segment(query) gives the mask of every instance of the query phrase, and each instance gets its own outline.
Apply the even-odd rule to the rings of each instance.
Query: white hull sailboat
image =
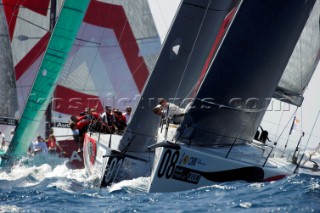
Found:
[[[130,123],[122,136],[86,135],[84,150],[87,171],[92,175],[97,175],[97,186],[104,187],[113,183],[142,176],[150,176],[149,192],[166,192],[192,189],[213,184],[217,182],[234,181],[260,182],[278,180],[295,173],[302,172],[313,174],[320,174],[317,168],[310,163],[303,153],[294,152],[290,155],[278,156],[276,146],[266,144],[267,131],[256,133],[272,97],[300,107],[303,100],[303,93],[319,61],[319,2],[314,0],[279,1],[255,0],[206,1],[184,0],[180,5],[177,13],[152,73],[143,91]],[[180,124],[172,125],[169,116],[161,117],[153,114],[152,110],[160,98],[164,98],[181,107],[191,103]],[[300,69],[296,64],[296,52],[305,52],[307,56],[306,66]],[[305,48],[305,39],[314,48]]]
[[[217,183],[230,181],[265,182],[276,181],[296,173],[302,173],[312,175],[320,175],[320,169],[314,167],[312,162],[305,158],[303,159],[308,163],[304,166],[300,165],[292,160],[292,156],[273,155],[278,151],[273,147],[265,144],[260,141],[254,140],[250,143],[231,146],[211,146],[213,147],[190,146],[183,143],[179,143],[172,141],[164,140],[156,145],[156,151],[153,169],[148,192],[159,192],[178,191],[192,189]],[[164,136],[161,133],[157,136]]]

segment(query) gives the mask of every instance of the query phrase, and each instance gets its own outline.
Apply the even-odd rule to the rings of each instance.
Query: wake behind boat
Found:
[[[245,0],[241,1],[199,1],[185,0],[181,4],[167,37],[156,65],[144,89],[140,100],[134,112],[132,119],[123,136],[94,135],[87,134],[84,142],[85,166],[89,173],[98,175],[101,188],[117,182],[143,176],[152,176],[148,192],[165,192],[192,189],[213,184],[219,182],[240,180],[250,182],[257,182],[278,180],[297,172],[319,174],[318,169],[308,165],[310,161],[300,151],[279,157],[275,152],[277,148],[266,143],[267,131],[257,132],[272,96],[300,107],[303,99],[302,95],[319,61],[319,1],[310,0],[286,1],[268,1],[264,0],[256,1]],[[191,107],[184,115],[181,123],[171,125],[171,118],[165,113],[163,119],[153,114],[152,110],[161,97],[184,108],[191,100]],[[307,39],[314,48],[304,48],[309,59],[305,70],[294,69],[295,73],[285,67],[293,65],[289,60],[297,61],[293,55],[304,45],[299,40]],[[303,84],[298,89],[290,87],[298,77],[303,77]],[[308,162],[303,167],[301,161]]]

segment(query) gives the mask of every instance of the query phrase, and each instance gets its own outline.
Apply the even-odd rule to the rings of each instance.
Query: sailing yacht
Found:
[[[108,104],[121,110],[128,106],[133,106],[136,96],[140,94],[144,84],[157,57],[160,47],[160,41],[146,0],[133,4],[120,1],[100,1],[92,0],[89,4],[70,52],[66,61],[61,67],[61,72],[56,83],[52,85],[54,89],[53,95],[47,98],[52,99],[52,110],[43,111],[40,127],[37,134],[43,134],[52,128],[57,139],[65,152],[63,156],[69,158],[72,168],[84,168],[82,155],[77,152],[79,145],[74,142],[71,130],[68,125],[68,121],[71,115],[79,115],[86,107],[95,108],[98,112],[102,112],[103,106]],[[48,0],[36,2],[19,2],[15,4],[7,0],[3,0],[3,6],[7,19],[13,54],[16,81],[19,100],[20,115],[24,109],[39,68],[41,64],[53,29],[52,23],[61,16],[60,11],[65,1],[61,0]],[[21,136],[25,138],[25,143],[29,143],[29,137]],[[24,146],[22,154],[26,152],[25,145]],[[49,119],[45,120],[44,112]],[[19,130],[16,134],[20,135]]]
[[[296,155],[297,161],[277,157],[274,153],[275,148],[266,144],[267,132],[263,131],[258,138],[257,131],[272,97],[279,97],[287,102],[302,105],[302,95],[319,61],[319,1],[311,0],[306,1],[302,0],[293,1],[283,0],[278,1],[254,0],[206,1],[184,0],[180,5],[153,71],[145,86],[130,123],[123,136],[107,135],[96,133],[87,134],[85,138],[84,151],[85,166],[89,174],[98,176],[97,185],[101,187],[117,182],[142,176],[150,176],[149,192],[166,192],[192,189],[213,184],[217,182],[234,181],[260,182],[278,180],[297,172],[305,172],[300,166],[303,155]],[[304,83],[293,93],[292,84],[287,84],[289,72],[295,71],[289,67],[297,52],[301,51],[302,41],[309,36],[315,45],[312,49],[306,48],[308,57]],[[180,124],[176,125],[170,123],[170,118],[165,117],[164,120],[153,114],[152,110],[159,98],[164,98],[182,107],[192,103]],[[312,33],[309,29],[315,29],[316,33]]]
[[[45,110],[49,104],[59,75],[61,68],[67,57],[74,41],[89,3],[89,1],[84,1],[80,4],[78,4],[72,0],[66,0],[63,4],[59,18],[55,27],[51,34],[46,50],[29,94],[14,135],[7,150],[5,158],[2,158],[1,165],[4,166],[18,158],[19,158],[26,154],[30,143],[40,125]]]

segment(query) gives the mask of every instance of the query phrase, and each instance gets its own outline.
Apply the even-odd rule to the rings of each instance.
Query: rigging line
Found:
[[[144,40],[149,40],[148,43],[155,42],[157,42],[159,40],[159,36],[157,35],[152,35],[148,37],[146,37],[136,38],[136,41],[143,41],[141,42],[142,44]],[[154,41],[149,41],[151,40],[156,40]]]
[[[158,42],[159,40],[155,38],[149,38],[151,39],[147,39],[139,40],[138,42],[138,39],[127,41],[122,41],[121,44],[124,44],[129,45],[134,44],[134,45],[136,44],[141,45],[146,44],[150,44],[154,43],[158,44]],[[100,43],[99,47],[120,47],[120,45],[118,41],[117,44],[109,44],[101,45]]]
[[[319,117],[320,113],[320,108],[319,110],[316,117],[315,121],[311,130],[311,134],[310,132],[309,137],[304,149],[304,152],[306,150],[311,137],[312,137],[313,132]]]
[[[101,45],[101,43],[89,41],[90,40],[84,40],[77,38],[75,39],[77,40],[84,41],[88,43],[92,43],[97,45],[92,45],[88,46],[85,44],[74,44],[75,46],[79,46],[93,48],[97,47],[102,48],[121,48],[119,44],[110,45],[106,44],[107,45]],[[127,45],[136,44],[140,45],[149,44],[158,44],[158,41],[154,41],[150,40],[149,41],[145,41],[139,42],[138,43],[134,41],[124,42],[121,43]],[[0,35],[1,36],[7,36],[5,35]]]
[[[87,85],[87,83],[89,79],[90,75],[91,77],[91,73],[94,69],[93,68],[96,60],[98,56],[98,52],[100,51],[99,47],[100,48],[99,46],[96,51],[95,55],[93,59],[93,61],[90,67],[89,74],[85,84],[83,86]],[[103,30],[103,33],[101,37],[100,43],[101,43],[103,39],[106,32],[106,30]],[[83,90],[85,89],[84,87]],[[100,98],[99,94],[98,95]]]
[[[97,42],[84,39],[78,38],[76,38],[76,40],[89,43],[97,44],[97,47],[99,45],[100,47],[101,43]]]
[[[299,63],[300,79],[300,90],[304,88],[302,88],[303,86],[303,78],[302,80],[303,72],[302,74],[303,70],[302,56],[301,51],[302,53],[302,41],[299,41],[299,47],[300,45],[299,51],[299,55],[300,55],[299,59]]]
[[[316,119],[314,123],[312,128],[311,133],[309,136],[308,140],[306,144],[302,155],[299,162],[296,167],[294,171],[295,174],[297,170],[301,164],[305,154],[305,152],[311,137],[315,126],[317,122],[320,112],[320,108],[316,117]],[[302,166],[304,164],[303,162]]]
[[[277,139],[276,142],[277,142],[278,142],[280,138],[286,129],[291,120],[294,116],[296,113],[298,108],[296,108],[296,109],[292,115],[283,129],[281,133]],[[276,143],[275,147],[277,144],[278,143]]]
[[[82,46],[80,45],[78,45],[74,43],[73,46],[74,46],[78,47],[76,48],[76,52],[75,56],[74,56],[69,68],[69,71],[67,71],[67,76],[65,78],[66,81],[69,77],[70,76],[72,67],[75,62],[75,61],[77,57],[78,51]],[[88,24],[85,24],[84,30],[83,30],[81,35],[79,39],[81,39],[84,34],[85,34]],[[97,44],[97,49],[98,49],[94,58],[94,62],[96,60],[98,51],[99,51],[100,46],[98,45]],[[101,37],[101,39],[99,43],[101,44],[103,40],[104,36],[103,35],[105,34],[105,30],[104,29],[103,34]],[[110,17],[110,12],[112,8],[110,6],[107,12],[107,13]],[[85,86],[87,82],[89,78],[89,76],[88,74],[86,81],[86,83],[83,85]]]
[[[51,31],[47,29],[46,28],[42,27],[41,26],[31,22],[32,21],[30,21],[19,16],[15,16],[18,18],[30,24],[43,30],[47,32]]]
[[[13,9],[14,7],[12,14],[11,12],[11,17],[9,21],[8,19],[8,25],[10,25],[12,20],[13,20],[13,16],[15,16],[14,12],[15,12],[19,9],[19,5],[18,7],[19,3],[17,0],[16,5],[12,5]],[[2,4],[2,5],[6,6],[3,4]],[[4,9],[4,7],[2,8]],[[6,10],[2,10],[4,11]]]
[[[280,128],[280,123],[281,123],[284,111],[283,109],[279,120],[279,121],[277,125],[277,129],[275,137],[276,139],[278,137],[278,133]]]
[[[180,79],[180,81],[176,91],[175,97],[175,101],[178,95],[178,91],[179,91],[185,74],[191,58],[191,56],[193,53],[195,47],[198,40],[199,35],[201,30],[202,30],[202,28],[204,21],[206,18],[207,13],[212,0],[210,0],[208,4],[202,20],[196,37],[191,50],[186,64],[182,75]]]
[[[80,46],[74,45],[72,46],[76,46],[75,53],[75,54],[68,68],[64,65],[66,65],[66,63],[64,64],[63,69],[63,70],[60,75],[59,80],[60,80],[61,78],[61,82],[63,81],[66,81],[69,77],[71,73],[71,68],[72,70],[73,64],[74,64],[77,57],[78,51],[80,48]],[[85,32],[87,27],[87,24],[85,24],[84,30],[83,30],[81,35],[80,38],[82,37]],[[65,74],[66,74],[66,76],[62,81],[62,75]],[[72,51],[71,49],[71,52],[68,54],[70,55]]]
[[[301,127],[300,130],[302,134],[303,130],[303,109],[301,106],[300,111],[301,109],[300,114],[301,118],[300,116],[301,123]]]
[[[133,77],[136,73],[144,63],[144,59],[143,61],[142,59],[140,63],[132,73],[132,75]]]
[[[122,29],[119,37],[118,42],[120,45],[121,46],[122,41],[122,37],[125,29],[128,23],[128,22],[127,18]]]
[[[93,62],[92,62],[90,67],[89,70],[89,75],[87,76],[86,83],[82,86],[84,86],[83,89],[84,91],[85,87],[86,86],[90,76],[94,69],[93,68],[96,60],[98,56],[99,51],[99,47],[98,47],[95,54],[94,59],[93,57]],[[103,31],[103,33],[102,38],[105,33],[105,31]],[[100,97],[99,95],[98,93],[98,97]]]
[[[35,56],[34,58],[33,56],[31,63],[29,64],[34,64],[35,62],[40,56],[41,55],[46,51],[47,45],[46,43],[46,45],[42,45],[38,52]]]
[[[301,52],[302,54],[302,41],[300,41],[299,46],[300,44],[300,49],[299,51],[300,55],[299,59],[300,65],[300,88],[301,88],[299,92],[300,93],[302,89],[303,91],[303,69],[302,56]],[[300,115],[301,117],[301,132],[303,132],[303,123],[302,118],[303,108],[301,107]]]
[[[290,135],[291,137],[292,132],[295,127],[294,127],[296,120],[296,113],[298,108],[297,106],[294,116],[292,123],[293,122],[291,125],[291,129],[290,127],[289,133],[287,137],[287,138],[284,148],[282,156],[283,158],[284,154],[284,153],[287,147],[287,145],[289,141]],[[305,134],[303,133],[302,133],[303,135]]]
[[[197,81],[187,94],[186,97],[191,97],[191,95],[193,92],[193,90],[194,92],[196,88],[199,82],[200,81]],[[195,98],[194,97],[190,98],[193,99],[194,102]]]
[[[264,119],[263,122],[264,122],[274,125],[278,125],[277,123],[270,121]],[[312,137],[319,139],[320,139],[320,136],[313,135],[315,136]],[[304,130],[305,134],[310,134],[310,132],[305,131]],[[283,127],[285,127],[285,125],[281,125],[281,124],[278,126]],[[268,133],[271,134],[273,133]],[[274,133],[273,135],[275,135]]]

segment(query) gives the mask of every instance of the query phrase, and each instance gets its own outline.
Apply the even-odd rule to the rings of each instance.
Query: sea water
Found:
[[[0,212],[116,212],[238,212],[320,212],[320,177],[300,174],[288,177],[279,181],[267,183],[247,183],[239,181],[215,184],[197,189],[171,193],[147,193],[147,188],[150,181],[148,177],[143,177],[118,183],[110,187],[99,189],[93,187],[94,177],[87,176],[84,169],[80,170],[74,170],[68,169],[66,162],[56,159],[50,159],[50,164],[44,163],[39,159],[24,159],[10,169],[0,169]]]

